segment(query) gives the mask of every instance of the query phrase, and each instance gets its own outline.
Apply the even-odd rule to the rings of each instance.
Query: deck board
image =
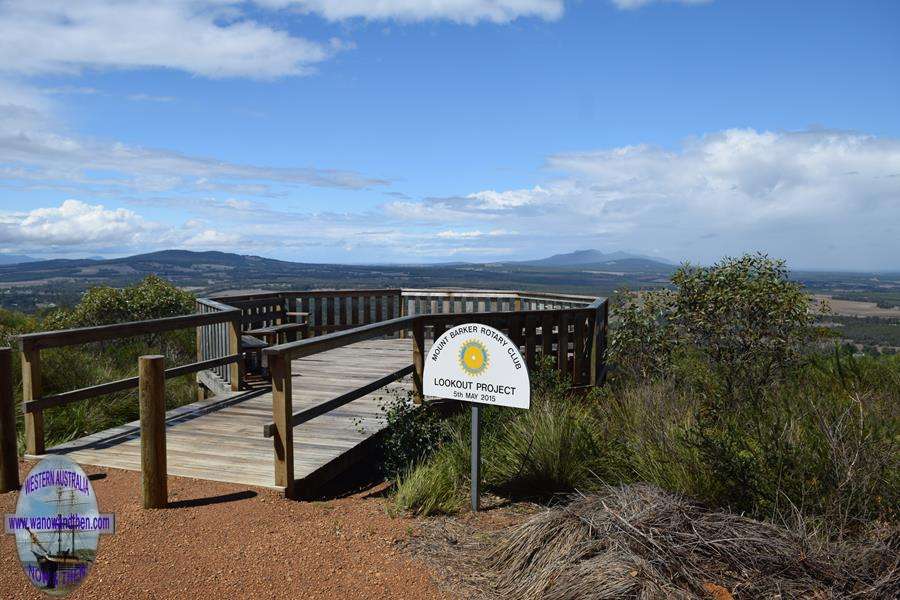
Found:
[[[273,441],[263,437],[263,425],[272,421],[272,395],[264,390],[208,399],[167,412],[166,440],[168,473],[172,475],[274,488]],[[411,377],[407,377],[294,428],[295,475],[301,490],[304,483],[334,475],[347,465],[354,451],[358,454],[363,444],[384,426],[381,416],[380,400],[395,392],[405,394],[412,389]],[[411,340],[390,338],[360,342],[297,360],[292,362],[293,411],[307,409],[366,384],[410,364],[412,360]],[[47,454],[64,454],[81,464],[140,470],[139,422],[135,421],[65,443],[47,450]]]

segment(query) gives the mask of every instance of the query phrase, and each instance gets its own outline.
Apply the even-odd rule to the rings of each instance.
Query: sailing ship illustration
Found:
[[[94,551],[87,544],[79,543],[84,535],[73,527],[65,527],[65,519],[71,515],[81,513],[77,509],[82,505],[74,499],[74,490],[68,490],[69,494],[65,498],[60,487],[57,491],[56,506],[57,525],[55,529],[38,534],[26,527],[31,541],[30,552],[34,555],[39,571],[39,578],[46,590],[60,590],[77,585],[86,573],[88,565],[93,561]]]

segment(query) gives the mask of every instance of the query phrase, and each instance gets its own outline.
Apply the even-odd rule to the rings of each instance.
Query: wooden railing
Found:
[[[426,337],[436,338],[449,328],[459,324],[471,322],[488,325],[505,332],[519,348],[531,369],[543,358],[551,358],[557,369],[570,375],[573,386],[600,385],[605,378],[605,356],[608,321],[608,304],[606,299],[552,295],[524,297],[516,293],[490,292],[490,296],[480,297],[469,291],[448,291],[404,290],[402,294],[404,311],[412,314],[317,336],[309,339],[273,346],[265,350],[272,379],[273,421],[263,426],[263,436],[273,437],[276,485],[283,486],[288,497],[295,496],[293,428],[310,420],[373,392],[411,373],[416,397],[422,399],[425,346]],[[292,395],[293,385],[291,361],[369,339],[400,334],[411,331],[411,364],[366,385],[308,409],[293,413]]]
[[[197,361],[201,362],[234,355],[241,355],[240,322],[236,308],[219,302],[203,298],[197,298],[196,303],[197,314],[216,314],[229,313],[233,317],[229,320],[196,327],[197,335]],[[208,389],[223,392],[227,390],[235,391],[240,390],[242,366],[240,360],[229,364],[225,364],[198,372],[198,380]]]
[[[249,293],[214,296],[210,299],[198,299],[198,312],[221,310],[223,305],[242,310],[242,330],[305,320],[309,323],[308,335],[317,336],[404,316],[427,314],[470,313],[501,311],[557,309],[583,307],[593,301],[595,297],[535,292],[457,289],[391,289],[323,290]],[[203,360],[217,357],[229,343],[227,331],[223,328],[208,327],[198,332],[198,359]],[[230,378],[224,369],[211,374],[215,379],[208,381],[210,388],[227,386]],[[297,312],[308,313],[307,317],[288,316]],[[396,333],[404,338],[410,331],[402,330]],[[210,308],[211,304],[220,308]]]
[[[26,445],[26,453],[32,455],[43,454],[45,450],[43,412],[47,408],[65,405],[85,399],[138,387],[139,380],[136,376],[51,395],[42,395],[41,351],[45,349],[70,346],[164,332],[194,327],[201,328],[224,323],[233,330],[237,325],[238,309],[231,310],[109,325],[26,334],[19,336],[21,357],[23,392],[23,405]],[[168,369],[164,372],[167,379],[236,363],[241,359],[238,353],[231,353]]]

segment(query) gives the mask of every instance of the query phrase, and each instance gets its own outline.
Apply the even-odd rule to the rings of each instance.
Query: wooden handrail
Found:
[[[511,290],[500,290],[457,288],[401,288],[402,295],[422,295],[437,296],[449,294],[463,296],[473,296],[482,295],[490,297],[531,297],[545,299],[553,299],[589,302],[595,300],[596,296],[565,294],[550,292]]]
[[[241,312],[236,308],[214,313],[197,313],[188,315],[108,325],[25,334],[18,336],[21,350],[35,350],[76,345],[113,339],[165,332],[192,327],[202,326],[232,321]]]
[[[25,402],[23,406],[23,412],[29,413],[86,399],[138,387],[139,377],[135,376],[118,380],[39,398]],[[240,355],[230,355],[223,357],[197,362],[170,368],[165,370],[165,378],[169,379],[213,368],[217,366],[234,363],[240,360]]]

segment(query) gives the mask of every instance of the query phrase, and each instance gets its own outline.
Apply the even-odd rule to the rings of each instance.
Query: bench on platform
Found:
[[[267,374],[267,362],[261,350],[273,345],[277,345],[280,341],[287,342],[296,341],[298,332],[301,338],[308,336],[304,333],[308,330],[308,323],[288,323],[257,328],[244,331],[242,337],[242,350],[247,359],[245,363],[248,371],[263,374]]]
[[[308,328],[308,323],[288,323],[257,328],[244,331],[243,334],[259,337],[263,337],[269,345],[275,345],[279,343],[279,336],[283,334],[286,341],[296,341],[297,333],[304,331]]]

